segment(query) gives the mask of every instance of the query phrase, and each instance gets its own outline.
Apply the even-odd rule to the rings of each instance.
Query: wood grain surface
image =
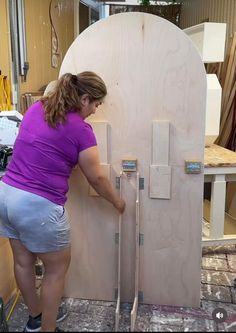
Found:
[[[208,147],[205,148],[204,161],[204,166],[205,168],[212,167],[219,167],[236,166],[236,152],[234,152],[230,150],[215,144],[213,144]]]
[[[189,39],[179,28],[164,19],[150,14],[140,13],[124,13],[111,16],[92,25],[87,29],[74,41],[63,60],[60,75],[66,72],[78,73],[89,69],[100,75],[106,83],[108,92],[105,102],[90,119],[91,123],[95,121],[107,122],[109,129],[107,143],[107,163],[111,165],[111,181],[114,187],[121,170],[121,160],[129,156],[137,159],[140,177],[144,178],[144,189],[140,191],[140,232],[144,237],[144,244],[140,246],[139,289],[143,294],[143,303],[188,306],[199,306],[200,294],[201,230],[203,196],[203,173],[192,175],[186,174],[184,166],[185,160],[197,160],[203,163],[204,157],[204,134],[206,87],[206,76],[204,67],[199,55]],[[71,177],[67,208],[71,219],[72,233],[72,260],[66,283],[66,296],[103,300],[114,300],[117,283],[117,245],[114,240],[118,227],[118,214],[110,204],[100,197],[88,197],[88,184],[77,168]],[[123,195],[126,202],[126,210],[122,219],[121,282],[121,301],[133,301],[134,295],[135,249],[135,174],[123,178]],[[149,175],[153,154],[152,125],[155,120],[169,122],[169,165],[171,169],[170,199],[150,199],[148,190],[152,185]]]

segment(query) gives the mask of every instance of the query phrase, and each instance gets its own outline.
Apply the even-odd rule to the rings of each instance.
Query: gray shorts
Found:
[[[8,185],[0,181],[0,236],[20,240],[28,250],[34,253],[42,253],[62,250],[70,246],[70,225],[69,225],[67,213],[64,207],[56,204],[43,197]]]

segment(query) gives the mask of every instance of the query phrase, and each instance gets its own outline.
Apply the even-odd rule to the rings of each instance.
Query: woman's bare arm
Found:
[[[123,199],[121,199],[113,188],[109,180],[104,173],[101,167],[99,157],[98,150],[97,146],[94,146],[82,151],[79,155],[79,159],[78,163],[83,173],[92,187],[96,190],[96,192],[108,201],[112,203],[117,210],[121,213],[123,213],[125,209],[125,203]]]

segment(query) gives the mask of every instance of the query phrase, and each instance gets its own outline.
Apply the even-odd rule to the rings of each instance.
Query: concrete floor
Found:
[[[147,331],[158,332],[164,332],[168,331],[172,332],[206,332],[210,331],[215,332],[227,331],[236,332],[236,245],[229,245],[231,246],[209,247],[203,247],[201,289],[201,308],[188,308],[152,305],[139,305],[135,331],[143,332]],[[115,303],[113,302],[92,301],[68,298],[65,298],[63,301],[67,307],[69,315],[63,322],[58,325],[62,330],[73,332],[78,331],[103,332],[114,331]],[[28,318],[28,310],[20,298],[14,311],[8,322],[9,331],[13,332],[22,331]],[[121,307],[121,315],[119,331],[124,332],[130,331],[130,318],[131,304],[123,303]],[[212,311],[217,308],[224,308],[227,312],[227,319],[222,323],[217,323],[212,316]]]

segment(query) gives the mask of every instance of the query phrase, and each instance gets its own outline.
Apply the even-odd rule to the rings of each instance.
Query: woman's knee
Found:
[[[71,253],[70,248],[68,248],[61,251],[38,254],[38,256],[42,261],[44,265],[45,273],[46,274],[63,275],[61,276],[65,275],[69,267],[71,258]]]

